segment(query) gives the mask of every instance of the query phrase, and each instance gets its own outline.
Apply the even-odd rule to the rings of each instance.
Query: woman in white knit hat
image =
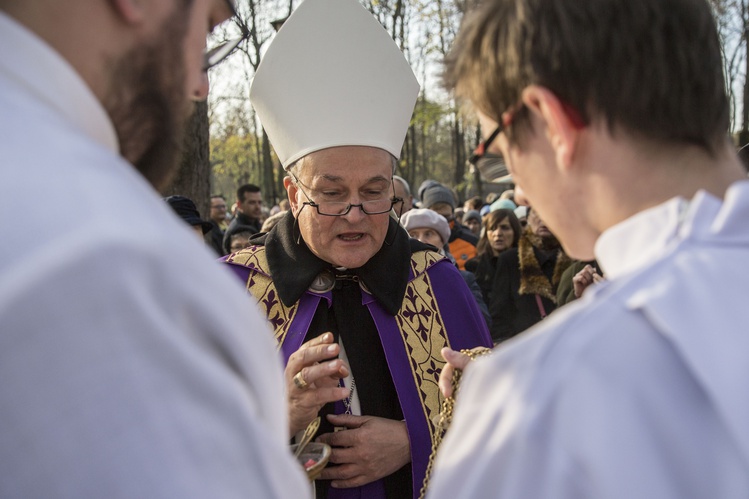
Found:
[[[411,237],[436,248],[439,253],[452,261],[457,266],[453,257],[446,249],[451,232],[448,222],[443,216],[430,209],[413,209],[401,216],[401,223]],[[491,328],[491,316],[483,296],[482,290],[472,272],[458,270],[472,293],[488,327]]]

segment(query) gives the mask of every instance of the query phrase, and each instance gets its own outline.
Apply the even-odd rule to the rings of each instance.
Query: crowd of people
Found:
[[[461,204],[454,190],[434,180],[425,180],[419,190],[423,199],[414,200],[408,182],[400,177],[393,182],[394,198],[403,199],[395,186],[401,186],[401,195],[409,198],[408,207],[394,206],[391,215],[413,238],[430,245],[458,268],[472,293],[496,344],[515,336],[543,319],[557,307],[579,298],[588,286],[603,279],[594,262],[573,261],[565,254],[556,238],[530,206],[517,206],[512,197],[513,190],[505,191],[510,195],[497,199],[490,195],[485,201],[474,197],[464,203],[478,209],[469,209],[462,217],[463,225],[455,217],[456,207]],[[233,213],[227,212],[225,197],[221,195],[211,196],[211,220],[203,221],[196,212],[182,217],[187,223],[202,229],[206,243],[216,248],[215,241],[224,239],[227,245],[217,254],[222,257],[252,246],[252,236],[267,233],[284,215],[287,210],[278,205],[269,210],[263,205],[260,189],[251,183],[239,187]],[[246,195],[254,198],[255,202],[247,209]],[[255,217],[246,215],[244,210],[251,210]]]
[[[276,35],[254,75],[249,98],[284,169],[287,200],[266,212],[258,186],[239,185],[235,199],[214,195],[206,219],[185,196],[158,197],[174,173],[181,133],[192,103],[207,98],[208,70],[230,54],[241,38],[204,51],[206,33],[237,15],[233,0],[150,1],[0,0],[0,147],[10,176],[0,186],[3,207],[22,206],[24,193],[35,192],[46,208],[6,221],[0,263],[0,497],[80,497],[445,498],[743,498],[749,494],[749,409],[742,382],[749,376],[746,297],[749,292],[749,180],[728,134],[729,112],[715,22],[706,0],[604,0],[593,2],[542,0],[485,0],[470,8],[445,64],[445,85],[479,120],[484,138],[471,161],[502,155],[516,185],[496,196],[460,201],[450,187],[429,178],[415,189],[395,173],[420,86],[394,40],[358,0],[303,0]],[[329,446],[328,464],[311,484],[290,448],[311,428],[315,442]],[[29,248],[24,230],[45,218],[47,244]]]

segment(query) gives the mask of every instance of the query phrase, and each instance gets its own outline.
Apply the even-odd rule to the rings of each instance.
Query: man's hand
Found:
[[[321,435],[317,441],[329,444],[332,448],[332,454],[329,462],[338,465],[324,469],[320,478],[333,480],[330,485],[335,488],[346,488],[360,486],[390,475],[411,461],[409,440],[405,422],[370,416],[336,415],[328,415],[328,420],[335,426],[347,429]]]
[[[452,379],[455,368],[456,369],[464,370],[471,361],[471,357],[460,352],[452,350],[448,347],[443,347],[441,353],[447,363],[443,368],[440,374],[439,381],[439,388],[445,398],[452,396],[454,387],[452,385]]]
[[[307,342],[290,356],[284,372],[287,390],[289,415],[290,436],[305,428],[317,416],[321,408],[327,403],[345,399],[349,394],[349,389],[339,386],[339,379],[344,378],[348,375],[349,370],[342,360],[336,358],[341,348],[333,342],[333,334],[325,333]]]
[[[599,275],[591,265],[586,265],[583,269],[576,274],[572,279],[574,291],[576,298],[580,298],[587,287],[594,283],[602,281],[603,277]]]

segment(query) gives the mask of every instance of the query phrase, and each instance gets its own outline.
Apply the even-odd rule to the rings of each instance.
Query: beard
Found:
[[[185,124],[193,108],[192,102],[186,97],[183,41],[187,30],[189,9],[178,9],[165,23],[159,35],[132,49],[119,60],[114,62],[112,85],[104,104],[119,138],[121,154],[158,190],[168,185],[176,172],[181,154]]]

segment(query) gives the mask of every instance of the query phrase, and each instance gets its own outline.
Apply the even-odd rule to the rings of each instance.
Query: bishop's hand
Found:
[[[370,416],[342,415],[328,415],[328,419],[335,427],[343,427],[342,430],[321,435],[317,441],[329,444],[332,448],[330,463],[337,464],[324,469],[320,478],[332,480],[331,486],[335,488],[345,488],[361,486],[389,475],[406,465],[411,460],[409,440],[405,422]]]
[[[327,403],[345,399],[349,394],[348,389],[339,386],[339,380],[346,377],[349,373],[349,368],[342,360],[337,358],[340,351],[339,345],[333,342],[333,334],[325,333],[305,343],[289,357],[284,373],[286,383],[288,402],[290,436],[302,430],[316,417],[323,406]]]

